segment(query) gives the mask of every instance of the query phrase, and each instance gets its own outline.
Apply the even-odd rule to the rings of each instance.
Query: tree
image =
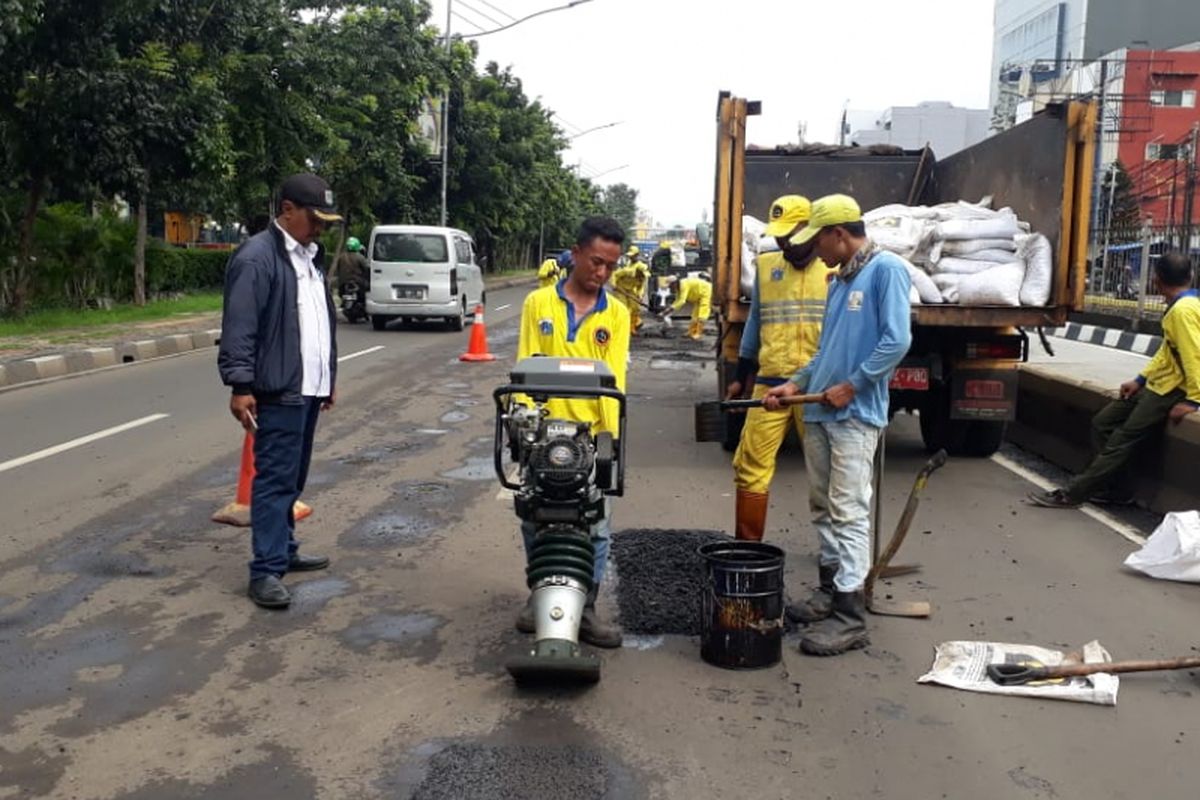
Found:
[[[1135,195],[1132,181],[1122,163],[1118,160],[1105,173],[1101,188],[1101,198],[1100,219],[1102,224],[1116,231],[1128,231],[1131,236],[1130,241],[1136,240],[1142,217],[1141,208]]]
[[[602,193],[601,204],[604,213],[616,219],[627,231],[632,229],[636,221],[638,191],[623,183],[609,185]]]

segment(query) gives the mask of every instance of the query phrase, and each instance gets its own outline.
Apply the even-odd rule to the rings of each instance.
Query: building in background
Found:
[[[948,102],[922,102],[915,106],[897,106],[886,109],[872,118],[864,118],[861,112],[846,112],[847,126],[853,122],[863,125],[859,128],[851,128],[847,135],[846,143],[862,146],[889,144],[908,150],[920,149],[929,144],[937,158],[943,158],[983,140],[988,134],[990,114],[987,109],[970,109],[957,107]]]
[[[1077,66],[1097,61],[1105,54],[1129,47],[1145,50],[1174,48],[1196,39],[1200,29],[1200,2],[1180,0],[1069,0],[995,0],[991,89],[991,126],[993,130],[1005,130],[1017,121],[1017,107],[1020,99],[1034,93],[1039,85],[1062,79]]]

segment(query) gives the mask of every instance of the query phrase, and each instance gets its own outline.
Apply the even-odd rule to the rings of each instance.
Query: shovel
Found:
[[[1063,664],[1056,666],[1047,666],[1025,662],[1015,663],[989,664],[986,669],[989,679],[1000,685],[1008,686],[1102,673],[1110,674],[1147,671],[1174,670],[1200,667],[1200,656],[1157,660],[1135,660],[1116,662],[1082,663]]]
[[[895,555],[905,539],[919,505],[920,497],[930,475],[947,462],[946,450],[940,450],[923,466],[917,476],[892,538],[885,547],[868,574],[865,585],[866,604],[870,612],[881,615],[911,617],[928,617],[931,613],[931,605],[927,600],[905,601],[875,597],[875,587],[879,579],[888,573],[889,562]],[[905,571],[913,571],[912,567]]]

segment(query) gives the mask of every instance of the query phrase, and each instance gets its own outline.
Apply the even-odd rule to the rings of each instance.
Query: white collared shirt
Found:
[[[309,397],[328,397],[331,393],[330,355],[331,351],[331,332],[324,278],[313,262],[318,250],[316,245],[303,246],[275,222],[284,237],[285,246],[297,278],[297,308],[299,320],[301,352],[303,371],[301,395]]]

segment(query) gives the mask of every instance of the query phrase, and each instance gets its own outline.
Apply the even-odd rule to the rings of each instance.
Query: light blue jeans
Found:
[[[809,488],[809,502],[813,523],[819,535],[821,564],[827,566],[838,565],[834,588],[841,593],[862,590],[871,565],[870,538],[873,460],[882,429],[855,419],[835,422],[810,422],[805,427],[804,450]]]
[[[593,577],[596,591],[598,590],[604,576],[607,564],[611,534],[612,498],[605,496],[604,517],[589,528],[589,533],[594,549]],[[526,556],[528,560],[537,529],[534,523],[522,520],[521,529]]]

